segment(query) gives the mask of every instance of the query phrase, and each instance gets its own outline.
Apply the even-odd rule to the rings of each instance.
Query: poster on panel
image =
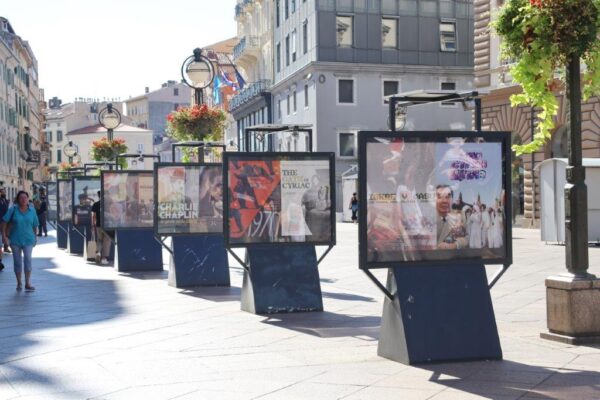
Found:
[[[58,202],[57,206],[58,212],[58,218],[59,222],[72,222],[72,183],[71,178],[67,180],[58,180],[57,184],[58,190]]]
[[[102,206],[102,227],[109,230],[120,229],[149,228],[153,227],[154,206],[153,189],[154,184],[152,171],[102,171],[102,193],[103,197]]]
[[[155,170],[156,228],[156,234],[165,236],[193,234],[222,233],[223,229],[223,170],[221,165],[179,164],[157,164]]]
[[[100,177],[89,177],[81,176],[79,177],[73,177],[72,207],[73,219],[72,221],[74,226],[85,226],[91,224],[91,208],[95,202],[99,201],[99,193],[101,184]]]
[[[335,244],[334,223],[334,195],[332,154],[326,153],[313,153],[309,155],[286,155],[282,153],[264,153],[259,157],[240,154],[230,154],[226,155],[228,180],[227,236],[230,246],[242,246],[255,243],[269,244],[274,243],[290,243]]]
[[[367,264],[424,262],[442,260],[477,259],[488,261],[507,259],[506,182],[506,166],[502,141],[486,142],[482,139],[446,136],[442,137],[438,134],[429,138],[416,135],[368,137],[365,144],[365,160],[362,166],[366,171],[366,185],[361,186],[361,197],[366,198],[365,216],[361,219],[367,223],[361,241],[366,243],[365,255]]]
[[[49,182],[46,184],[47,202],[48,216],[48,220],[53,221],[57,221],[57,200],[58,202],[57,193],[57,182]]]

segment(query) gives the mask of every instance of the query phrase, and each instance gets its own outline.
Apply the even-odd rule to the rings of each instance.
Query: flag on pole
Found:
[[[214,79],[213,86],[213,97],[214,103],[218,105],[219,104],[221,103],[221,99],[220,88],[222,85],[222,83],[219,75],[216,75]]]
[[[240,90],[244,87],[246,83],[242,76],[239,72],[235,65],[231,60],[227,54],[225,54],[225,55],[230,63],[235,72],[235,74],[238,86],[239,86]]]

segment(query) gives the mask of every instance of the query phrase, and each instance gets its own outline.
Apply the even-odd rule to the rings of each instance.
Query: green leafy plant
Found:
[[[511,96],[511,106],[528,105],[539,108],[537,128],[531,142],[521,145],[514,145],[513,150],[518,154],[536,152],[551,136],[551,132],[555,125],[554,118],[558,114],[559,104],[553,92],[561,78],[556,78],[555,73],[560,72],[572,57],[580,57],[587,66],[583,79],[584,87],[583,97],[586,101],[590,96],[600,93],[600,44],[596,39],[600,31],[600,0],[508,0],[501,9],[493,27],[502,40],[502,50],[501,57],[507,60],[516,61],[510,67],[510,72],[515,82],[521,85],[523,92]]]

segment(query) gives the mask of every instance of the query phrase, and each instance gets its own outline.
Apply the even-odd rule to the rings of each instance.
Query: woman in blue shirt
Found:
[[[13,256],[14,269],[17,281],[17,290],[22,290],[22,282],[21,277],[23,268],[25,273],[25,289],[29,291],[35,290],[30,281],[32,269],[32,252],[33,248],[36,243],[36,228],[40,225],[34,208],[30,206],[28,193],[24,191],[20,191],[17,195],[15,205],[11,207],[3,218],[4,222],[3,235],[4,241],[10,245],[12,250]]]

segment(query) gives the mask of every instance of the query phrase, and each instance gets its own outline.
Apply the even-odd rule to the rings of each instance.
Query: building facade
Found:
[[[154,143],[157,144],[161,142],[165,136],[166,124],[166,118],[168,114],[180,107],[189,107],[192,96],[192,92],[191,88],[183,83],[179,83],[170,79],[157,90],[150,91],[148,87],[145,88],[145,94],[131,98],[125,101],[127,111],[126,114],[130,118],[133,125],[139,128],[148,129],[154,132]]]
[[[124,124],[120,124],[113,132],[113,137],[124,139],[128,149],[128,153],[133,154],[139,153],[142,154],[153,154],[153,131]],[[107,130],[99,124],[94,125],[70,131],[66,135],[67,139],[78,149],[78,153],[81,158],[81,164],[96,162],[91,158],[91,151],[93,142],[101,139],[107,137]],[[128,160],[130,169],[152,169],[154,160],[149,158],[142,160],[138,160],[132,158]]]
[[[536,110],[526,106],[510,107],[510,95],[520,92],[520,87],[512,82],[507,63],[500,61],[500,39],[490,31],[489,24],[504,0],[475,0],[475,87],[490,93],[482,98],[483,130],[512,131],[512,142],[519,144],[531,141],[536,121]],[[513,158],[513,177],[512,192],[514,208],[513,217],[522,216],[521,223],[522,227],[538,227],[540,215],[540,181],[536,165],[548,158],[567,158],[568,152],[565,100],[565,91],[561,85],[557,85],[556,96],[560,106],[558,114],[555,118],[555,127],[550,141],[537,152]],[[582,104],[582,141],[584,157],[600,157],[600,99],[594,97]]]
[[[43,92],[39,87],[38,80],[38,63],[29,43],[16,34],[10,23],[6,18],[0,17],[0,182],[0,186],[7,188],[8,194],[11,198],[20,189],[30,190],[34,182],[40,182],[48,178],[44,165],[45,155],[42,108],[44,103]]]
[[[273,119],[271,88],[273,81],[273,48],[272,41],[274,30],[275,1],[271,0],[239,0],[235,9],[235,16],[237,24],[238,40],[233,53],[233,60],[243,74],[246,80],[246,85],[232,99],[229,105],[229,110],[235,121],[234,137],[229,137],[226,143],[233,144],[243,150],[243,137],[245,128],[256,125],[272,123]]]
[[[47,163],[50,171],[56,171],[59,165],[63,162],[68,161],[63,154],[63,148],[70,141],[66,133],[88,127],[98,125],[98,113],[107,106],[108,102],[95,99],[87,99],[79,98],[72,103],[63,104],[60,99],[54,97],[48,100],[47,108],[44,110],[45,120],[45,138],[49,148],[48,159]],[[123,103],[119,102],[112,102],[114,108],[123,113]],[[123,122],[128,124],[128,119],[124,117]]]
[[[470,1],[422,0],[391,1],[386,0],[369,2],[316,0],[279,0],[274,2],[273,66],[274,82],[270,89],[273,103],[273,121],[277,124],[307,124],[313,127],[313,150],[334,152],[336,157],[336,181],[340,189],[342,173],[357,163],[357,132],[361,130],[388,130],[388,109],[383,96],[416,90],[473,90],[473,6]],[[471,130],[472,113],[464,111],[460,105],[433,104],[408,108],[406,130]],[[285,132],[274,139],[275,150],[304,150],[309,140],[303,137]],[[341,190],[338,191],[337,210],[341,210]]]

